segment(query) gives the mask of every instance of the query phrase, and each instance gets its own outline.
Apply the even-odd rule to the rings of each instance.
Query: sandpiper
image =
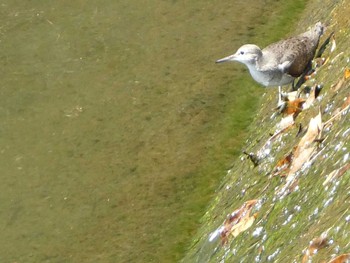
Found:
[[[318,45],[320,37],[323,33],[324,27],[321,22],[317,22],[310,30],[301,34],[272,44],[261,50],[257,45],[251,44],[247,44],[240,47],[235,54],[223,58],[216,61],[218,63],[229,61],[236,61],[245,64],[248,68],[251,75],[255,81],[267,87],[270,86],[279,86],[279,93],[278,106],[283,105],[281,94],[281,86],[294,82],[292,81],[303,74],[310,64],[315,54],[316,49]]]

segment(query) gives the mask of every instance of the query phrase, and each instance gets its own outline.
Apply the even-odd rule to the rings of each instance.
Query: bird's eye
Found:
[[[240,51],[240,54],[243,55],[244,53],[244,51]]]

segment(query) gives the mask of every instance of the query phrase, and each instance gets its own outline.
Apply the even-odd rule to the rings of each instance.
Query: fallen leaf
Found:
[[[287,115],[287,116],[281,119],[281,120],[277,125],[277,129],[282,130],[280,131],[285,131],[285,130],[293,125],[294,125],[295,121],[294,120],[294,116],[292,115]]]
[[[338,83],[336,83],[331,86],[331,90],[334,92],[338,91],[343,85],[345,82],[345,78],[343,77],[336,82]]]
[[[236,237],[242,232],[243,232],[252,226],[257,216],[257,214],[252,215],[254,216],[245,216],[239,223],[232,227],[231,232],[230,234],[234,237]]]
[[[249,228],[250,227],[251,227],[256,217],[256,214],[250,216],[250,213],[252,209],[257,202],[258,200],[254,199],[256,200],[250,200],[245,202],[240,208],[235,210],[235,211],[228,215],[227,219],[225,220],[223,224],[223,228],[219,228],[221,229],[220,233],[222,244],[226,244],[230,235],[234,237],[238,236],[241,232],[243,232]]]
[[[329,263],[349,263],[350,261],[350,254],[343,254],[335,258],[328,262]]]
[[[323,182],[323,186],[324,186],[330,182],[332,180],[337,177],[338,171],[338,169],[337,169],[333,171],[327,175],[325,181]]]
[[[308,128],[306,133],[301,139],[298,145],[294,154],[296,155],[300,152],[305,148],[312,144],[313,141],[319,136],[321,131],[322,131],[322,121],[321,112],[319,112],[319,114],[315,117],[310,120]]]
[[[350,104],[350,94],[344,102],[341,108],[343,110],[349,106]]]
[[[321,85],[314,85],[311,89],[311,90],[307,99],[306,100],[304,104],[303,102],[302,109],[304,110],[310,108],[311,106],[318,96],[323,86]]]
[[[344,76],[345,80],[349,78],[350,78],[350,69],[348,68],[346,68],[344,72]]]
[[[310,243],[309,247],[308,247],[302,260],[302,263],[304,263],[309,262],[310,258],[315,254],[321,249],[327,246],[328,246],[328,241],[326,237],[321,237],[323,236],[315,238],[310,242]]]
[[[303,109],[303,105],[305,101],[306,100],[302,98],[298,98],[296,99],[291,101],[287,101],[286,107],[283,109],[282,113],[286,115],[293,115],[294,119]]]
[[[308,128],[306,133],[300,140],[294,151],[293,156],[294,156],[288,173],[287,180],[291,178],[303,165],[303,164],[309,160],[315,148],[314,142],[320,135],[323,127],[322,122],[321,115],[320,111],[319,114],[315,117],[310,120]]]
[[[291,163],[293,156],[293,152],[291,152],[282,159],[279,161],[277,163],[273,170],[275,176],[276,175],[281,175],[279,176],[284,177],[288,174],[286,174],[288,171],[291,164]]]
[[[326,176],[326,180],[324,181],[323,185],[325,185],[334,179],[342,176],[346,171],[350,169],[350,163],[346,164],[340,168],[333,171]]]
[[[291,165],[287,176],[287,180],[291,178],[295,173],[301,169],[304,164],[308,161],[313,152],[315,148],[316,147],[308,147],[310,148],[303,149],[293,161]]]

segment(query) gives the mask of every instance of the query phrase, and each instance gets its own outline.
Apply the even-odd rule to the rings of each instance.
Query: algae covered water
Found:
[[[298,14],[305,1],[289,1],[282,4],[272,1],[262,3],[255,1],[227,1],[220,3],[201,1],[55,1],[2,1],[0,8],[1,16],[0,37],[1,71],[0,137],[1,153],[0,220],[2,227],[0,253],[0,262],[173,262],[182,258],[186,246],[194,235],[206,206],[245,136],[243,131],[248,126],[262,90],[247,76],[245,70],[238,66],[218,67],[213,62],[248,41],[258,41],[263,45],[283,36],[292,26],[290,19]]]

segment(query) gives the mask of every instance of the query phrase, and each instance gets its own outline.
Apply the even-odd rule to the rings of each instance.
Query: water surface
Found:
[[[282,34],[278,25],[284,6],[269,0],[267,4],[252,1],[228,1],[224,3],[173,1],[38,1],[2,1],[0,9],[1,14],[0,39],[1,71],[0,137],[1,155],[0,222],[2,226],[0,253],[0,262],[173,262],[181,258],[185,246],[194,235],[207,203],[232,159],[245,135],[241,132],[250,122],[258,97],[262,92],[253,81],[241,79],[246,70],[239,66],[216,66],[213,61],[232,52],[242,43],[259,39],[263,45]],[[277,29],[270,39],[265,37],[272,26]]]

